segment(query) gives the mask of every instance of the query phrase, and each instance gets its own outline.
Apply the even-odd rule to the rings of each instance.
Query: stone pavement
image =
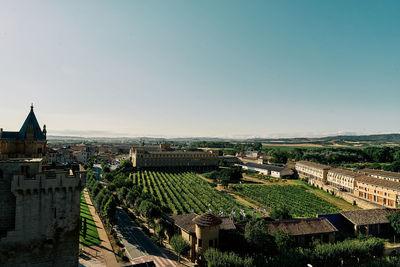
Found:
[[[121,265],[117,261],[110,242],[104,228],[103,224],[100,219],[96,212],[88,193],[85,187],[84,194],[85,198],[94,221],[96,225],[101,243],[100,245],[94,245],[90,247],[84,246],[83,250],[80,254],[80,258],[79,260],[80,266],[91,267],[103,266],[112,267],[117,267]]]

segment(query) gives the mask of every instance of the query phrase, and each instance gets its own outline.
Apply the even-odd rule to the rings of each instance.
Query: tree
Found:
[[[159,240],[160,244],[162,243],[162,240],[164,236],[165,227],[162,222],[160,222],[156,224],[154,230],[156,236]]]
[[[189,243],[181,236],[177,235],[175,235],[171,238],[170,243],[171,246],[178,255],[178,262],[180,262],[180,257],[185,254],[189,251],[190,247]]]
[[[396,234],[400,234],[400,211],[397,211],[387,216],[388,219],[392,227],[396,233]]]
[[[279,207],[272,209],[272,210],[269,215],[269,217],[275,220],[279,220],[292,219],[292,215],[290,214],[290,210],[285,206],[281,206],[283,207]]]
[[[113,224],[114,222],[115,215],[117,204],[116,206],[116,202],[114,196],[110,194],[106,202],[103,207],[102,211],[102,215],[109,223]]]
[[[134,205],[136,197],[135,196],[134,192],[131,191],[130,190],[126,196],[126,201],[128,206],[132,207]]]
[[[279,150],[275,149],[271,151],[270,150],[269,155],[271,158],[268,160],[273,163],[277,163],[286,164],[288,159],[288,154],[284,151]]]
[[[126,198],[126,194],[127,195],[129,191],[128,190],[124,185],[123,187],[118,189],[117,192],[117,196],[119,201],[121,202]]]
[[[246,241],[253,245],[261,251],[263,251],[269,249],[274,242],[271,237],[268,233],[268,229],[266,221],[262,218],[261,219],[253,218],[246,224],[245,231],[245,237]]]
[[[279,230],[279,231],[273,234],[275,241],[275,243],[279,251],[287,250],[293,246],[293,241],[290,235],[286,233],[285,233],[281,230]]]
[[[151,202],[147,200],[145,200],[141,202],[138,208],[139,213],[144,217],[145,217],[148,219],[152,219],[160,217],[161,213],[160,208]]]

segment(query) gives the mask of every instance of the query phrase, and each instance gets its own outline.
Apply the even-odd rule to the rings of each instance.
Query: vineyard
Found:
[[[228,216],[233,210],[238,217],[241,210],[249,214],[249,209],[243,205],[237,202],[227,193],[219,191],[212,187],[205,181],[193,173],[187,172],[169,172],[147,171],[142,171],[131,174],[130,179],[145,192],[148,192],[160,200],[161,204],[170,208],[174,214],[183,214],[191,212],[201,214],[210,210],[217,214],[223,213]]]
[[[237,192],[256,201],[265,205],[270,209],[284,206],[289,209],[294,217],[314,217],[318,214],[330,213],[339,211],[340,209],[334,205],[324,200],[323,200],[311,193],[307,192],[305,186],[287,185],[283,186],[279,185],[272,186],[254,185],[236,185],[231,187]]]

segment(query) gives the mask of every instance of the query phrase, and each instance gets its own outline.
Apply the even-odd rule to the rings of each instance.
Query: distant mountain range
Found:
[[[255,138],[243,139],[195,137],[169,138],[143,137],[128,138],[130,137],[119,137],[115,138],[109,137],[86,137],[64,136],[49,136],[48,138],[49,142],[70,142],[74,143],[81,142],[116,143],[136,143],[143,142],[147,143],[162,142],[180,142],[184,143],[198,141],[238,142],[260,142],[273,145],[290,145],[313,144],[323,146],[359,146],[382,145],[400,145],[400,134],[375,134],[373,135],[345,135],[311,138]]]

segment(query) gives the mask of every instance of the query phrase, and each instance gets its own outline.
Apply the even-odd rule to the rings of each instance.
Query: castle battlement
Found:
[[[61,190],[68,190],[72,191],[79,190],[83,187],[85,178],[85,172],[74,172],[72,175],[68,172],[64,171],[55,173],[49,172],[41,173],[37,174],[32,178],[27,177],[23,175],[14,175],[12,180],[11,187],[11,191],[15,194],[37,194],[40,192],[45,192],[45,193],[58,191]]]

